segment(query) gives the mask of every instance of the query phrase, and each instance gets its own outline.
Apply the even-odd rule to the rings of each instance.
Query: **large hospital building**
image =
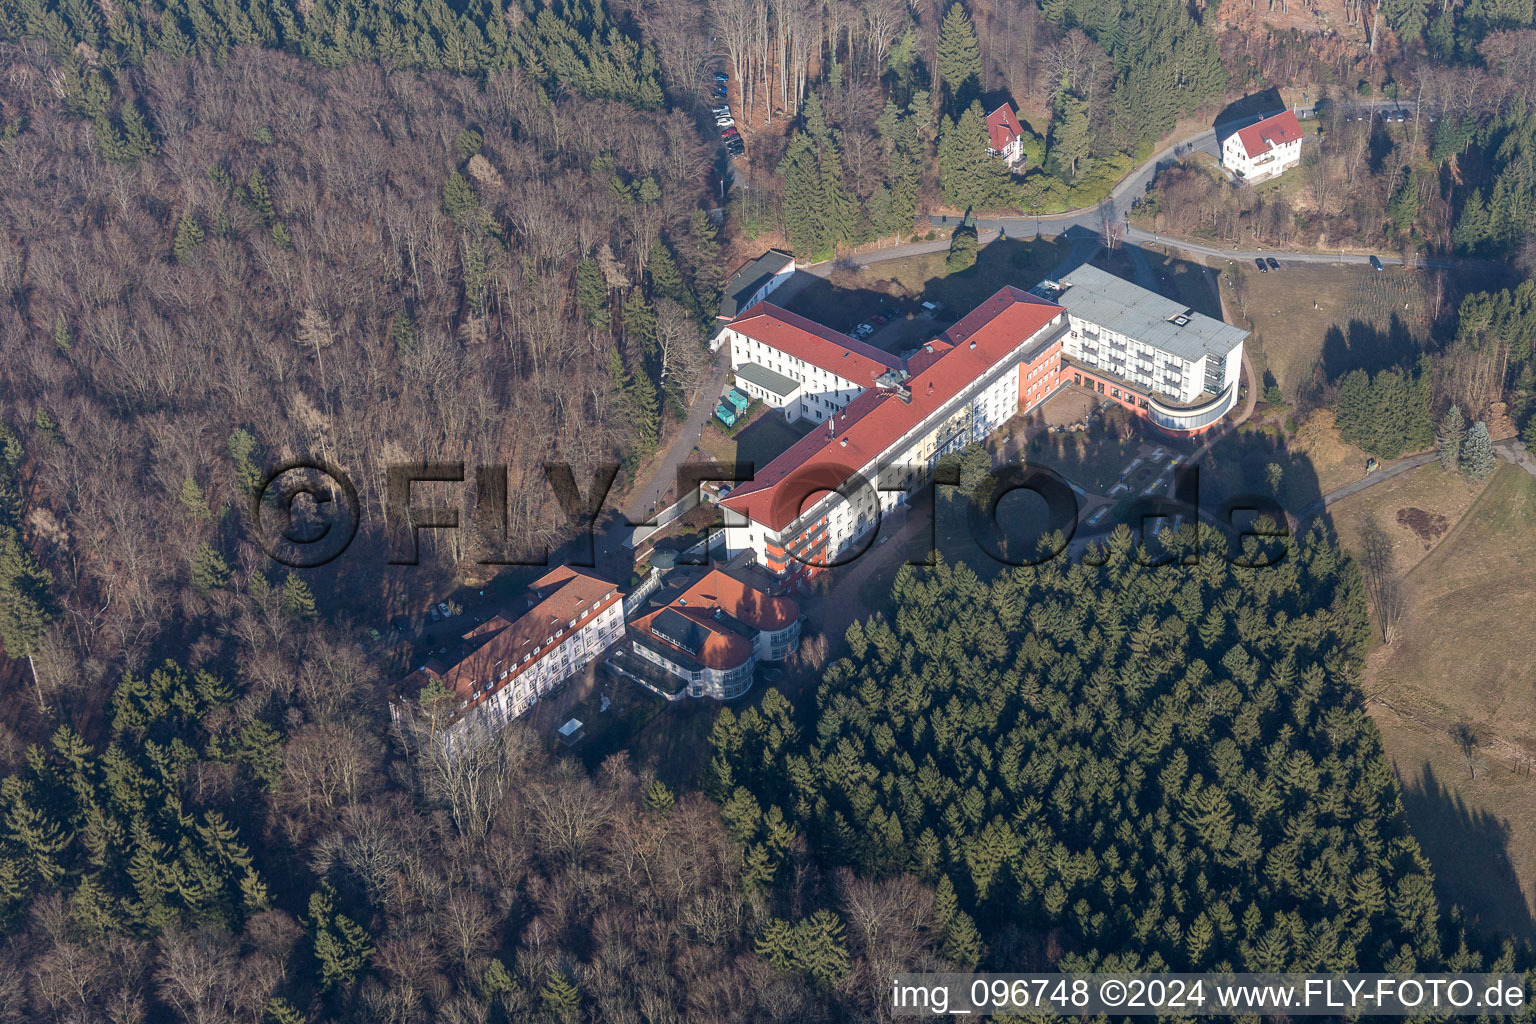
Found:
[[[765,568],[787,578],[835,561],[891,510],[913,498],[941,456],[985,438],[1014,415],[1038,405],[1060,387],[1082,386],[1122,406],[1172,436],[1191,436],[1214,427],[1237,402],[1245,332],[1086,264],[1029,292],[1006,286],[941,334],[901,358],[763,301],[745,309],[723,329],[718,343],[728,345],[737,387],[793,420],[811,421],[812,430],[720,503],[738,515],[725,532],[729,554],[751,549]],[[842,486],[857,477],[876,486],[854,489]]]

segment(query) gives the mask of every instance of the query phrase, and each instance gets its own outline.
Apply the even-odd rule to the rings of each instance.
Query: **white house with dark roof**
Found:
[[[791,277],[795,271],[794,256],[781,250],[772,249],[742,266],[730,276],[723,289],[717,320],[723,323],[731,321],[753,306],[761,302]],[[718,349],[718,336],[712,347]]]

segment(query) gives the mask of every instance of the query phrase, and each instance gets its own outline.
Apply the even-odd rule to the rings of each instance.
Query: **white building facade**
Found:
[[[1244,332],[1086,264],[1057,281],[1043,283],[1033,294],[1006,287],[895,368],[872,360],[859,364],[836,336],[774,333],[758,325],[734,334],[732,365],[773,365],[804,376],[806,393],[831,399],[813,420],[820,425],[724,499],[726,548],[731,556],[750,549],[769,572],[788,577],[805,576],[854,557],[883,517],[905,503],[925,484],[940,457],[986,438],[1014,415],[1038,405],[1062,386],[1075,385],[1097,392],[1174,436],[1190,436],[1211,428],[1235,405],[1240,385]],[[859,367],[846,375],[816,376],[840,359]]]
[[[1255,183],[1279,175],[1300,162],[1303,133],[1294,111],[1288,110],[1238,130],[1224,139],[1221,150],[1221,163],[1226,170],[1246,182]]]

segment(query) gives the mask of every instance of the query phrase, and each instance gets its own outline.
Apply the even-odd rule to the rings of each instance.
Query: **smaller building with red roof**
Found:
[[[651,598],[650,607],[630,621],[627,645],[605,661],[609,668],[674,701],[685,696],[732,699],[749,691],[759,663],[782,661],[798,648],[801,615],[797,602],[784,594],[782,584],[751,562],[749,556],[711,567],[695,580],[660,591]]]
[[[1005,103],[986,115],[989,154],[1003,158],[1012,169],[1024,161],[1023,140],[1023,128],[1010,104]]]
[[[1241,179],[1251,183],[1272,178],[1300,162],[1303,131],[1293,110],[1286,110],[1238,130],[1225,138],[1222,144],[1221,166]]]
[[[497,732],[538,702],[540,698],[592,662],[624,636],[623,598],[615,584],[561,565],[534,582],[519,609],[505,609],[434,652],[399,685],[400,697],[390,705],[393,716],[430,712],[434,726],[453,745],[473,735]],[[423,701],[422,694],[435,694],[435,698]]]

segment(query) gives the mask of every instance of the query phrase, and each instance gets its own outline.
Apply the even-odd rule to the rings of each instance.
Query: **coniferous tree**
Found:
[[[977,257],[977,233],[973,223],[968,219],[966,223],[955,230],[952,236],[950,248],[946,258],[946,270],[952,274],[968,269],[975,265]]]
[[[576,277],[576,297],[577,305],[588,325],[595,330],[606,330],[610,325],[607,287],[600,269],[595,261],[588,259],[578,265]]]
[[[940,81],[945,91],[947,109],[953,111],[963,111],[976,96],[980,86],[981,61],[976,34],[970,16],[962,3],[957,0],[947,9],[940,28],[937,50],[937,65]]]
[[[290,571],[285,579],[282,597],[282,605],[285,612],[292,617],[302,620],[314,619],[317,615],[317,609],[315,599],[308,585],[294,572]]]
[[[175,257],[178,263],[184,265],[191,263],[195,257],[197,249],[202,243],[204,239],[203,231],[195,215],[189,212],[178,221],[173,248]]]
[[[1497,464],[1497,458],[1493,448],[1487,424],[1479,420],[1468,430],[1462,451],[1462,471],[1472,482],[1480,482],[1492,474]]]
[[[1060,174],[1068,180],[1076,180],[1088,158],[1092,143],[1086,103],[1071,93],[1064,93],[1058,98],[1049,136],[1048,158]]]
[[[205,593],[225,586],[230,578],[230,571],[226,562],[218,552],[207,543],[200,543],[192,556],[190,569],[192,585],[199,591]]]
[[[358,977],[373,952],[371,939],[363,928],[350,918],[336,911],[334,890],[323,882],[321,888],[310,895],[307,917],[321,985],[325,989],[348,986]]]
[[[1466,421],[1458,405],[1453,404],[1442,418],[1436,440],[1436,446],[1442,468],[1449,472],[1460,472],[1463,446],[1467,435]]]
[[[945,119],[941,128],[938,146],[938,158],[941,190],[946,203],[967,211],[994,208],[1008,204],[1010,179],[1005,164],[988,154],[984,115],[978,102],[973,102],[955,123]]]

